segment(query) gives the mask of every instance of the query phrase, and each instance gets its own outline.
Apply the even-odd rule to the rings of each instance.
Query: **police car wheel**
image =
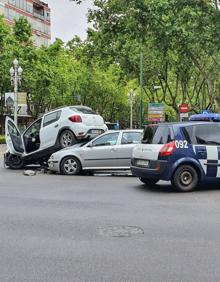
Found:
[[[160,180],[154,179],[149,179],[140,177],[140,179],[139,177],[140,181],[147,185],[154,185]]]
[[[173,186],[178,190],[182,192],[189,192],[195,189],[199,181],[198,174],[194,168],[192,166],[188,165],[182,165],[176,170],[173,176],[171,181]]]

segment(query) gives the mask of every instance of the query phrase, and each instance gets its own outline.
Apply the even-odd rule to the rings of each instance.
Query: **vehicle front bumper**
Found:
[[[60,172],[59,162],[58,161],[49,159],[48,162],[48,167],[51,171]]]
[[[168,162],[166,161],[149,161],[149,165],[148,167],[144,167],[135,165],[135,159],[132,159],[131,164],[132,162],[131,171],[134,176],[151,179],[165,180],[169,180],[168,165],[167,167]]]

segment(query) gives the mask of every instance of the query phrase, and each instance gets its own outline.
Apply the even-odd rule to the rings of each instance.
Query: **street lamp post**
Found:
[[[156,93],[157,96],[157,91],[161,89],[161,86],[155,85],[153,88]]]
[[[135,96],[135,93],[132,89],[129,93],[130,108],[130,129],[134,128],[133,127],[133,100]]]
[[[17,121],[18,103],[18,84],[19,84],[21,80],[22,70],[21,66],[19,66],[19,63],[17,59],[14,59],[13,63],[13,67],[10,68],[11,82],[13,86],[14,84],[14,122],[17,127]]]

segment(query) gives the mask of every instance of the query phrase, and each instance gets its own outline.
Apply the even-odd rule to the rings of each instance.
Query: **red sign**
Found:
[[[181,104],[179,107],[180,114],[181,113],[188,113],[189,112],[189,108],[187,104]]]

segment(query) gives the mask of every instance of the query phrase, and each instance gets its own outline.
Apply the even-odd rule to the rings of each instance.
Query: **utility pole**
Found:
[[[140,128],[142,128],[142,120],[143,104],[142,106],[143,102],[142,100],[143,98],[143,54],[141,51],[140,58]]]
[[[135,93],[132,89],[129,93],[130,108],[130,129],[134,128],[133,127],[133,100],[135,96]]]
[[[13,62],[13,67],[10,68],[11,82],[13,86],[14,84],[14,122],[17,127],[18,121],[17,117],[18,109],[18,84],[19,84],[21,80],[21,76],[23,71],[21,67],[20,68],[19,63],[17,59],[16,58]]]

